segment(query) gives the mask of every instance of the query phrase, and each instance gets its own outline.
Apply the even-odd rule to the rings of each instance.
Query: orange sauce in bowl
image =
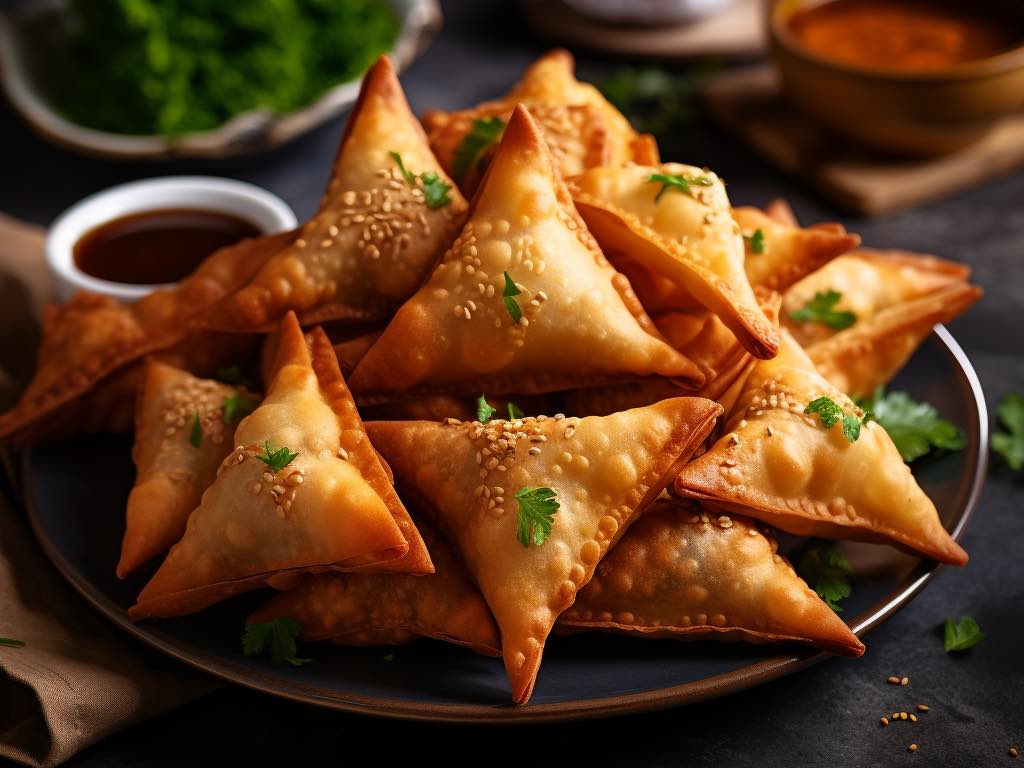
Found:
[[[840,62],[867,68],[910,73],[931,72],[947,70],[961,64],[994,56],[1024,43],[1024,22],[1005,13],[995,13],[992,6],[979,0],[833,0],[798,10],[788,20],[789,28],[804,48],[818,55]]]

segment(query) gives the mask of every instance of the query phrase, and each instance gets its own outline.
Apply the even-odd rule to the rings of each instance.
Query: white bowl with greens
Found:
[[[231,4],[196,2],[198,22],[180,32],[165,28],[181,19],[161,0],[127,4],[120,0],[33,0],[0,17],[0,82],[11,104],[38,133],[73,150],[116,159],[165,159],[185,157],[222,157],[267,149],[289,141],[340,114],[356,100],[362,73],[380,52],[387,52],[398,71],[406,67],[429,43],[442,24],[438,0],[291,0],[301,14],[280,18],[282,3],[267,4],[262,19],[249,3],[243,15]],[[139,66],[135,68],[130,45],[119,44],[139,33]],[[335,83],[316,82],[330,68],[345,75]],[[164,72],[159,65],[169,40],[171,64]],[[89,38],[89,33],[109,23],[102,40]],[[362,59],[342,61],[358,45]],[[313,22],[305,16],[311,9],[322,15]],[[391,13],[382,30],[381,8]],[[139,7],[150,12],[150,17],[138,18]],[[204,34],[222,44],[204,44]],[[350,11],[353,23],[338,15]],[[218,63],[218,51],[227,51]]]

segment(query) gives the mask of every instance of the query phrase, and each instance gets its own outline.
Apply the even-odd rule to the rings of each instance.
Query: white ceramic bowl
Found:
[[[248,183],[222,178],[198,176],[170,176],[125,183],[94,194],[78,202],[59,216],[50,229],[46,241],[46,260],[54,279],[56,298],[63,302],[80,289],[111,296],[123,301],[134,301],[165,285],[148,285],[128,284],[100,279],[82,272],[75,263],[72,250],[80,238],[94,228],[119,217],[151,210],[174,208],[200,209],[235,215],[251,223],[267,234],[294,228],[297,223],[294,213],[284,201],[266,190]]]

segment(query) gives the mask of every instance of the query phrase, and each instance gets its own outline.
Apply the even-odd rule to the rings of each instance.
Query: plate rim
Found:
[[[522,706],[511,704],[473,704],[424,702],[332,690],[271,675],[226,661],[201,657],[202,649],[191,651],[158,628],[132,623],[125,611],[80,574],[67,561],[43,530],[37,517],[34,491],[27,481],[32,449],[30,445],[21,456],[21,473],[26,512],[32,531],[47,557],[71,586],[108,620],[147,645],[187,665],[228,682],[285,699],[341,711],[401,720],[446,723],[511,724],[586,720],[653,711],[679,705],[696,703],[739,691],[786,676],[833,657],[829,654],[809,648],[780,654],[731,671],[677,685],[645,691]],[[970,437],[976,437],[978,448],[969,492],[950,535],[959,542],[978,504],[987,474],[989,418],[983,389],[971,362],[951,333],[942,324],[934,326],[929,339],[936,338],[943,352],[954,361],[961,387],[974,400],[976,424],[965,425]],[[942,564],[922,558],[896,589],[896,593],[856,616],[850,629],[859,636],[865,635],[909,603],[937,573]]]

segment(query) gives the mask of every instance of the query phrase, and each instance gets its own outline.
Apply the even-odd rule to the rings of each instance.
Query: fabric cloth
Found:
[[[187,669],[137,642],[106,621],[66,584],[45,556],[31,532],[18,499],[17,457],[3,446],[6,481],[0,495],[0,636],[25,642],[24,648],[0,646],[0,756],[33,766],[55,766],[105,736],[201,696],[218,685],[214,680]],[[43,259],[43,232],[0,215],[0,410],[10,406],[31,373],[39,337],[39,313],[51,287]]]

